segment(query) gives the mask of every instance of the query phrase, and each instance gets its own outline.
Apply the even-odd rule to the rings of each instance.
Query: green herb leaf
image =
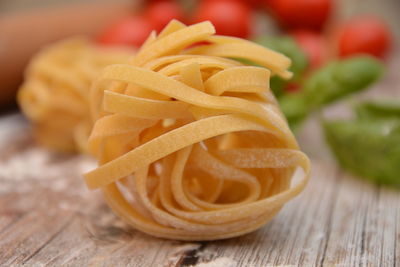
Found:
[[[302,75],[307,67],[308,63],[306,56],[302,51],[293,38],[289,36],[271,37],[263,36],[253,40],[257,43],[264,46],[279,52],[285,55],[291,59],[292,64],[289,70],[293,73],[293,78],[289,81],[299,81],[302,77]],[[276,76],[272,76],[270,82],[270,86],[276,96],[279,97],[284,94],[284,89],[288,82],[287,80],[284,80]]]
[[[383,70],[383,65],[377,60],[371,57],[365,56],[361,56],[334,62],[333,62],[316,72],[304,83],[303,90],[307,103],[315,109],[331,103],[367,88],[381,77]]]
[[[312,74],[304,83],[299,93],[294,95],[283,96],[279,99],[283,112],[287,117],[291,127],[298,127],[305,118],[312,112],[320,109],[328,105],[344,98],[356,92],[364,90],[374,83],[383,74],[383,65],[377,60],[367,56],[361,56],[333,62],[317,71]]]
[[[387,101],[370,101],[359,104],[355,108],[358,118],[365,120],[374,119],[374,118],[379,119],[379,118],[383,119],[387,119],[391,118],[396,119],[400,119],[400,104],[397,102],[391,101],[385,100]]]
[[[369,179],[380,184],[387,184],[400,187],[400,120],[391,120],[378,119],[374,120],[345,120],[324,122],[323,124],[326,140],[339,163],[346,169],[356,174]]]
[[[295,131],[298,129],[301,124],[302,121],[308,116],[309,112],[310,112],[306,102],[305,103],[305,99],[301,93],[297,93],[299,94],[295,94],[283,95],[279,100],[280,106],[282,111],[285,115],[292,130]]]

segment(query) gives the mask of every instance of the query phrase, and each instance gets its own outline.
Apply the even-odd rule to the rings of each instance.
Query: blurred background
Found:
[[[400,186],[399,169],[400,152],[397,143],[400,138],[400,111],[399,98],[400,92],[398,75],[400,51],[397,45],[400,38],[399,23],[400,1],[394,0],[188,0],[129,0],[73,0],[1,0],[0,5],[0,108],[2,116],[17,112],[16,93],[23,80],[25,68],[33,55],[51,43],[73,36],[88,36],[96,46],[103,47],[123,46],[138,49],[153,29],[158,32],[173,18],[188,24],[209,20],[215,25],[218,34],[227,35],[248,39],[283,53],[292,59],[292,70],[294,77],[288,82],[274,76],[271,81],[271,87],[278,99],[291,127],[299,137],[305,149],[312,157],[332,159],[332,155],[341,166],[359,176],[367,178],[374,182],[396,186]]]
[[[400,262],[400,88],[400,0],[104,0],[0,0],[0,266],[16,266],[20,263],[29,266],[75,266],[96,265],[149,266],[143,262],[157,262],[171,266],[188,266],[220,257],[232,257],[243,267],[260,260],[266,263],[254,266],[286,265],[297,266],[393,266]],[[269,84],[301,146],[312,161],[312,177],[304,192],[298,198],[287,205],[277,217],[259,231],[236,239],[192,244],[155,239],[134,231],[115,217],[105,205],[100,191],[88,192],[81,175],[97,165],[91,157],[80,154],[92,126],[88,106],[90,84],[103,65],[124,62],[138,50],[153,29],[158,32],[172,19],[177,19],[188,25],[209,19],[215,26],[218,33],[247,39],[280,52],[291,58],[293,78],[287,81],[273,76]]]

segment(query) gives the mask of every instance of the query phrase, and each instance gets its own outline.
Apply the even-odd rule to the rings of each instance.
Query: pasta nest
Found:
[[[24,113],[32,121],[34,135],[38,142],[57,151],[66,152],[86,152],[87,140],[93,123],[90,117],[89,104],[89,91],[92,82],[102,69],[104,67],[111,64],[127,62],[133,51],[113,48],[100,48],[83,38],[73,38],[59,42],[44,49],[32,59],[25,74],[25,81],[18,92],[18,101]]]
[[[300,151],[296,141],[287,124],[268,85],[270,73],[290,78],[291,73],[287,71],[291,61],[284,56],[266,48],[242,39],[214,35],[215,31],[210,21],[188,26],[173,20],[158,36],[153,32],[130,64],[119,64],[106,67],[94,84],[91,93],[92,115],[97,119],[89,140],[89,151],[98,158],[100,166],[85,175],[86,184],[92,189],[101,188],[110,207],[128,223],[137,229],[157,237],[182,240],[210,240],[234,237],[256,230],[271,219],[285,203],[303,190],[309,177],[309,161],[306,155]],[[245,65],[234,58],[249,60],[263,67]]]

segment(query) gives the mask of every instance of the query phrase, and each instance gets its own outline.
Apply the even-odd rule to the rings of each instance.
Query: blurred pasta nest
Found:
[[[29,118],[33,125],[33,130],[35,137],[39,143],[58,151],[65,152],[85,152],[89,135],[93,124],[89,110],[89,93],[91,84],[94,79],[105,66],[115,63],[121,63],[126,62],[133,52],[118,48],[104,48],[96,46],[84,38],[72,38],[57,43],[44,49],[32,59],[25,74],[25,81],[19,90],[18,101],[25,115]]]
[[[215,35],[214,26],[209,21],[189,26],[173,20],[159,35],[152,33],[130,63],[112,65],[105,68],[93,85],[90,98],[92,116],[96,121],[88,143],[89,151],[98,159],[100,167],[84,175],[87,184],[90,189],[101,188],[110,207],[130,225],[153,236],[182,240],[209,240],[233,237],[254,231],[270,220],[286,202],[302,191],[309,177],[309,159],[300,150],[275,99],[268,86],[270,74],[288,78],[292,74],[287,71],[291,61],[283,55],[248,41],[236,38]],[[245,65],[241,62],[253,62],[261,67]]]

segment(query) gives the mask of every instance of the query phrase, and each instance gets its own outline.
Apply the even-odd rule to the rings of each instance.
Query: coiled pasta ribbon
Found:
[[[28,67],[25,76],[25,81],[19,90],[18,101],[24,113],[32,121],[34,134],[38,142],[53,149],[64,152],[86,151],[87,141],[93,124],[90,117],[89,106],[89,91],[91,84],[94,79],[104,67],[111,64],[127,62],[133,51],[124,51],[120,49],[100,48],[95,46],[85,39],[75,38],[62,41],[46,48],[33,58]]]
[[[134,227],[153,236],[182,240],[211,240],[233,237],[256,230],[270,220],[282,207],[285,203],[302,191],[308,180],[310,168],[307,156],[299,150],[297,143],[287,124],[268,85],[271,73],[290,78],[289,66],[291,61],[283,55],[245,40],[214,35],[215,31],[211,23],[205,22],[187,27],[179,22],[173,21],[157,36],[153,32],[131,63],[107,66],[94,84],[91,93],[92,115],[97,120],[89,139],[89,149],[98,159],[101,166],[85,175],[86,184],[92,189],[101,188],[109,205],[117,214]],[[246,66],[233,58],[242,58],[253,61],[264,67]]]

